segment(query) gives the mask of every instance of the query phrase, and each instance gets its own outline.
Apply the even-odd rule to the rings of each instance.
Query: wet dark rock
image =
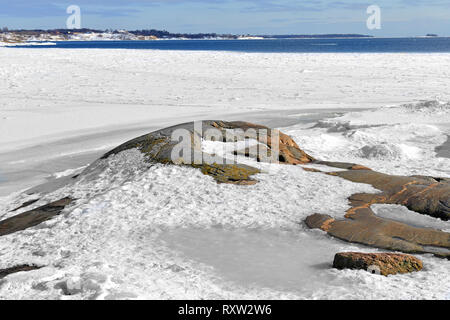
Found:
[[[10,212],[14,212],[26,207],[27,207],[36,202],[40,200],[38,199],[32,199],[34,200],[30,200],[24,203],[18,207],[10,211]]]
[[[9,234],[27,229],[48,220],[61,213],[63,209],[74,201],[72,198],[67,197],[54,202],[53,202],[32,210],[25,212],[4,220],[0,222],[0,236],[8,235]]]
[[[13,267],[4,269],[0,269],[0,279],[1,279],[11,274],[22,272],[30,271],[40,269],[41,267],[33,265],[19,265]]]

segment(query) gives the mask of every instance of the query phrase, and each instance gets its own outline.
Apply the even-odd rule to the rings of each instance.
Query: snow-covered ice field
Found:
[[[450,160],[443,149],[450,133],[450,54],[282,54],[132,50],[83,50],[0,48],[0,220],[11,216],[10,210],[36,196],[26,196],[21,191],[43,182],[75,174],[108,150],[129,139],[163,127],[196,119],[248,120],[276,127],[293,137],[302,149],[320,159],[358,163],[386,173],[411,175],[415,174],[450,177]],[[373,192],[372,187],[286,166],[273,167],[258,176],[259,183],[253,186],[220,185],[194,169],[159,165],[141,166],[140,153],[128,151],[105,160],[104,167],[94,179],[81,181],[47,193],[33,207],[70,195],[80,200],[60,216],[37,227],[0,238],[0,269],[25,263],[46,266],[39,270],[11,275],[0,281],[0,298],[101,299],[140,298],[227,298],[424,299],[450,299],[450,261],[420,254],[425,270],[414,274],[382,277],[362,271],[338,271],[330,268],[334,253],[341,251],[375,252],[379,250],[345,243],[331,238],[321,231],[308,229],[300,222],[313,212],[341,217],[348,208],[347,197],[356,192]],[[375,214],[415,225],[450,230],[449,223],[409,212],[395,206],[378,205]]]

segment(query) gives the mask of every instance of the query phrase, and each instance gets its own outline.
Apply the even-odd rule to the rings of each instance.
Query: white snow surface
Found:
[[[448,86],[450,59],[449,54],[295,54],[165,51],[152,50],[58,49],[0,48],[0,150],[15,149],[21,146],[93,132],[104,132],[109,130],[145,124],[149,126],[156,124],[162,127],[169,121],[179,121],[188,117],[196,118],[214,115],[263,110],[354,107],[363,108],[405,103],[422,100],[437,100],[450,101]]]
[[[414,104],[408,104],[391,107],[385,107],[359,112],[351,112],[339,117],[320,121],[314,126],[304,126],[290,127],[285,129],[305,151],[316,157],[328,160],[358,163],[386,173],[404,175],[426,175],[438,177],[450,177],[450,158],[436,157],[436,147],[440,146],[445,143],[450,133],[450,103],[442,103],[438,101],[425,101]]]
[[[196,119],[264,119],[268,124],[277,119],[295,121],[281,130],[291,135],[304,150],[323,160],[356,162],[387,173],[450,176],[449,159],[436,157],[435,147],[443,144],[449,134],[449,105],[441,101],[450,101],[449,84],[450,56],[445,54],[284,54],[118,50],[77,50],[0,48],[0,192],[5,184],[0,202],[0,220],[69,195],[79,200],[57,217],[36,227],[0,238],[0,269],[22,264],[37,264],[43,269],[13,274],[0,281],[0,299],[206,299],[450,299],[450,261],[419,254],[425,265],[423,272],[385,277],[362,271],[340,271],[330,268],[334,254],[340,251],[376,252],[380,250],[337,241],[319,230],[310,230],[301,223],[311,213],[321,213],[340,218],[349,207],[347,197],[356,192],[378,192],[368,185],[356,184],[329,175],[304,171],[299,167],[250,163],[262,169],[255,186],[240,186],[219,184],[194,168],[146,164],[137,150],[130,150],[97,162],[83,179],[75,181],[69,178],[110,148],[139,135],[166,126]],[[412,214],[403,208],[373,206],[377,214],[408,223],[448,230],[448,224],[436,219]],[[72,182],[55,191],[26,196],[20,191],[50,177]],[[317,109],[372,108],[376,109],[348,113],[314,124],[301,122],[305,117],[317,115]],[[219,153],[225,145],[227,154],[233,149],[227,144],[205,144],[205,150]],[[38,197],[42,199],[28,208],[13,213],[9,212],[26,201]],[[308,166],[328,171],[324,166]],[[284,110],[291,112],[281,119]]]
[[[43,46],[56,45],[56,43],[52,42],[16,42],[18,43],[4,42],[0,41],[0,47],[8,47],[25,46],[23,45],[30,46]]]

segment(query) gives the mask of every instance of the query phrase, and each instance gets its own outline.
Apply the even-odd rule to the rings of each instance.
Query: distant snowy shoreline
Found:
[[[0,47],[9,47],[26,46],[45,46],[56,45],[56,43],[54,42],[48,42],[44,41],[40,42],[32,41],[28,41],[30,42],[18,42],[14,43],[6,42],[0,42]]]

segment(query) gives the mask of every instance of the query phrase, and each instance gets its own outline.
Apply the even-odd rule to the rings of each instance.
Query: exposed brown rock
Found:
[[[271,150],[274,144],[272,140],[272,130],[276,133],[278,138],[279,158],[279,162],[287,164],[302,164],[309,163],[315,160],[315,159],[301,150],[294,140],[289,136],[278,130],[274,130],[270,128],[263,126],[246,122],[238,122],[240,121],[233,122],[213,121],[212,126],[221,130],[228,129],[241,129],[245,131],[249,129],[262,130],[258,132],[258,136],[253,136],[250,134],[244,134],[241,140],[244,138],[254,138],[261,143],[267,145],[268,150]],[[257,155],[257,151],[250,152],[247,148],[245,152],[248,156]],[[266,129],[267,135],[263,134]]]
[[[326,215],[316,214],[314,214],[306,218],[305,222],[309,228],[316,229],[321,229],[324,231],[328,231],[329,229],[330,224],[334,222],[336,220],[330,216]]]
[[[447,205],[450,197],[449,184],[444,180],[439,181],[429,177],[408,177],[388,175],[369,170],[351,170],[331,173],[331,174],[354,182],[370,184],[383,192],[378,194],[355,194],[350,197],[349,201],[352,207],[345,213],[345,219],[334,219],[327,215],[314,214],[306,219],[306,224],[311,228],[318,228],[341,240],[368,245],[374,247],[411,253],[432,253],[437,256],[450,258],[450,234],[442,231],[425,228],[420,228],[376,216],[369,206],[377,203],[382,204],[398,204],[403,205],[414,211],[448,220],[449,213]]]
[[[412,255],[387,253],[368,253],[347,252],[343,253],[337,253],[334,258],[333,267],[339,269],[359,269],[366,270],[372,273],[378,273],[385,276],[390,275],[409,273],[422,270],[423,266],[422,261]]]
[[[429,177],[421,177],[417,176],[411,177],[389,175],[369,170],[351,170],[349,171],[336,172],[335,175],[350,181],[354,182],[370,184],[377,189],[383,191],[382,194],[372,198],[372,203],[396,204],[403,205],[411,210],[445,220],[450,220],[450,183],[444,179],[440,180]]]
[[[350,219],[337,220],[327,215],[315,214],[307,218],[305,222],[311,228],[318,228],[339,239],[353,243],[357,243],[379,248],[410,253],[432,253],[438,256],[445,257],[450,257],[448,251],[450,248],[450,234],[445,232],[426,228],[417,228],[398,222],[381,218],[374,215],[371,209],[366,208],[362,209],[358,209],[354,216]]]
[[[305,164],[314,161],[314,158],[307,154],[302,150],[299,147],[290,137],[286,135],[279,131],[280,142],[279,144],[280,162],[288,164],[294,164],[292,165],[301,164]],[[271,145],[269,142],[269,148]]]
[[[203,173],[211,176],[221,183],[241,184],[245,185],[254,184],[255,180],[251,179],[250,176],[260,172],[258,169],[248,166],[240,164],[227,164],[223,161],[220,163],[209,163],[205,161],[197,164],[195,161],[195,156],[204,159],[205,155],[200,146],[192,142],[191,159],[185,160],[186,159],[172,160],[172,151],[179,141],[171,141],[172,133],[176,130],[183,129],[189,132],[193,142],[200,139],[200,132],[196,132],[197,128],[194,126],[194,122],[191,122],[156,131],[132,140],[118,147],[104,155],[103,159],[120,152],[128,149],[137,148],[146,155],[148,160],[166,164],[171,164],[188,165],[200,169]],[[214,121],[201,121],[202,136],[205,136],[209,129],[217,129],[228,143],[226,139],[232,131],[233,141],[243,141],[246,139],[254,139],[265,145],[264,151],[270,156],[275,143],[273,140],[271,128],[246,122],[234,121],[236,122]],[[290,137],[278,131],[274,132],[278,138],[279,158],[274,160],[287,164],[301,164],[308,163],[315,160],[298,147],[298,146]],[[247,149],[235,153],[255,158],[259,161],[264,161],[258,157],[258,150],[251,150]]]

